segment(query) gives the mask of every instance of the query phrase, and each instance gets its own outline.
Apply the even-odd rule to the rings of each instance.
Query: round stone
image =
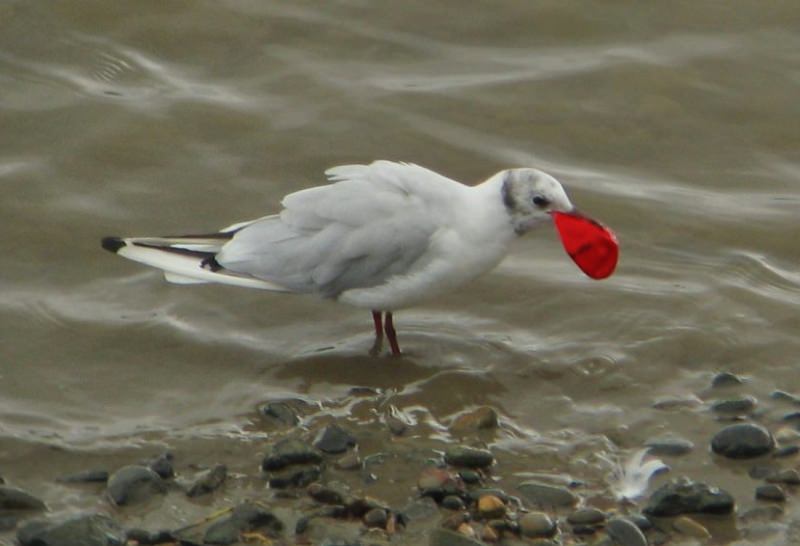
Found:
[[[556,525],[553,521],[547,514],[540,512],[530,512],[521,516],[518,521],[519,528],[522,535],[529,538],[538,537],[548,537],[554,535],[556,530]]]
[[[601,523],[606,519],[605,513],[596,508],[586,507],[588,508],[581,508],[573,512],[567,517],[567,521],[572,525],[593,525]]]
[[[489,466],[494,462],[494,458],[491,452],[485,449],[475,448],[464,446],[455,446],[448,449],[445,453],[445,463],[455,466],[461,466],[471,468],[484,468]]]
[[[481,517],[485,519],[501,518],[506,512],[506,507],[502,500],[496,496],[492,495],[482,495],[478,501],[478,511]]]
[[[638,526],[626,518],[622,517],[616,517],[609,520],[606,528],[609,535],[617,546],[648,546],[648,541]]]
[[[755,498],[761,500],[777,502],[786,502],[786,495],[784,491],[780,486],[773,484],[766,484],[757,487],[755,491]]]
[[[769,431],[762,426],[750,423],[740,423],[726,427],[720,431],[712,438],[711,445],[713,452],[732,459],[741,459],[757,457],[768,453],[774,449],[776,443]]]

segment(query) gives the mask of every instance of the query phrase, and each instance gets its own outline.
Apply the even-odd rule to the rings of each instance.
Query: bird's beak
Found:
[[[556,227],[565,250],[585,274],[594,279],[603,279],[608,277],[614,272],[618,260],[619,248],[615,234],[604,225],[573,208],[568,212],[554,211],[550,213]]]

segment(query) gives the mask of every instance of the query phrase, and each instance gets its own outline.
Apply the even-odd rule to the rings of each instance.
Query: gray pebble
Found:
[[[492,465],[494,461],[494,457],[489,450],[464,446],[454,446],[446,450],[445,455],[445,462],[450,465],[457,466],[461,466],[471,468],[484,468]]]
[[[694,513],[718,514],[723,515],[732,513],[734,509],[734,499],[730,494],[723,490],[684,478],[671,481],[656,490],[651,496],[643,512],[648,516],[665,517]]]
[[[639,528],[632,522],[628,519],[623,517],[616,517],[609,520],[606,527],[607,532],[617,546],[648,546],[648,542],[645,536]]]
[[[519,517],[518,522],[520,533],[525,537],[531,538],[534,537],[549,537],[554,535],[557,529],[556,525],[553,521],[547,514],[540,512],[529,512]]]
[[[428,546],[483,546],[483,543],[451,530],[442,528],[438,528],[430,533],[429,538]]]
[[[286,402],[279,401],[275,402],[269,402],[260,408],[261,414],[269,420],[283,426],[289,427],[298,425],[300,423],[300,419],[294,409]]]
[[[254,504],[246,502],[235,508],[229,516],[213,523],[208,527],[203,538],[203,544],[224,545],[233,544],[239,541],[241,533],[257,530],[261,530],[273,536],[283,530],[283,523],[270,512]]]
[[[227,477],[227,467],[223,464],[218,464],[211,468],[201,473],[197,476],[194,482],[188,489],[186,494],[190,497],[195,497],[211,493],[217,489],[223,484]]]
[[[567,518],[568,522],[573,525],[592,525],[601,523],[605,521],[606,517],[604,512],[596,508],[588,507],[584,508],[581,508],[571,513]]]
[[[770,395],[771,398],[775,400],[784,401],[800,405],[800,396],[795,395],[781,390],[774,390]]]
[[[789,445],[787,446],[779,447],[773,452],[772,456],[778,458],[790,457],[800,453],[800,446],[794,445]]]
[[[441,506],[449,510],[455,510],[457,511],[462,510],[466,507],[463,501],[459,496],[453,495],[449,495],[442,498]]]
[[[775,484],[766,484],[757,487],[755,491],[755,498],[761,500],[779,502],[786,502],[786,495],[783,489],[779,486]]]
[[[740,423],[725,427],[712,438],[711,445],[713,452],[726,457],[736,459],[752,458],[767,454],[775,448],[775,442],[769,431],[760,425],[749,423]]]
[[[384,508],[374,508],[364,513],[363,520],[367,527],[385,528],[388,521],[389,514]]]
[[[779,483],[791,485],[800,485],[800,472],[795,469],[784,469],[767,475],[765,479],[771,483]]]
[[[523,497],[529,502],[534,505],[542,507],[569,507],[573,506],[577,503],[578,499],[572,492],[562,487],[554,486],[533,481],[530,481],[519,484],[518,489]]]
[[[271,451],[264,459],[262,463],[262,469],[268,471],[279,470],[291,465],[298,464],[318,464],[322,462],[322,456],[320,452],[302,440],[289,438],[282,440],[274,445]]]
[[[333,454],[343,453],[357,444],[356,440],[352,435],[337,424],[331,424],[322,429],[317,435],[312,444],[318,449],[326,453]]]
[[[2,485],[0,488],[0,510],[46,510],[45,503],[32,495],[20,489],[14,487]]]
[[[173,453],[165,452],[146,462],[146,465],[163,479],[168,479],[174,477],[175,473],[173,464],[174,458]]]
[[[757,400],[751,396],[745,396],[738,398],[727,399],[715,401],[711,405],[711,410],[718,413],[731,414],[744,414],[752,412],[757,407]]]
[[[165,494],[167,489],[166,485],[160,476],[149,468],[137,465],[129,465],[118,470],[109,477],[106,493],[114,505],[121,506],[145,502],[155,494]]]
[[[283,489],[291,487],[305,487],[318,480],[321,475],[321,468],[316,465],[294,465],[287,468],[270,474],[268,482],[270,488],[277,489]]]
[[[40,521],[31,521],[22,526],[16,535],[21,546],[120,546],[126,544],[126,532],[118,523],[106,515],[97,514],[74,516],[60,522]]]
[[[694,448],[694,444],[690,441],[686,439],[670,436],[651,439],[645,442],[645,446],[649,448],[649,453],[658,456],[680,456],[688,453]]]
[[[719,388],[730,387],[740,385],[744,382],[742,378],[730,372],[725,371],[716,374],[712,380],[711,384],[712,388]]]

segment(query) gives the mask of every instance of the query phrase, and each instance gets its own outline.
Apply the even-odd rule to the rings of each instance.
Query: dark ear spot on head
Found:
[[[504,204],[508,209],[515,209],[516,203],[511,191],[511,186],[510,173],[506,173],[501,192]]]

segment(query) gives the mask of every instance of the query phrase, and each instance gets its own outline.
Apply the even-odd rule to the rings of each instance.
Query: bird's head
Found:
[[[518,234],[523,234],[542,222],[550,220],[553,212],[569,213],[574,211],[574,207],[567,196],[561,184],[553,177],[539,170],[531,168],[520,168],[503,171],[502,198],[511,218],[514,229]]]

